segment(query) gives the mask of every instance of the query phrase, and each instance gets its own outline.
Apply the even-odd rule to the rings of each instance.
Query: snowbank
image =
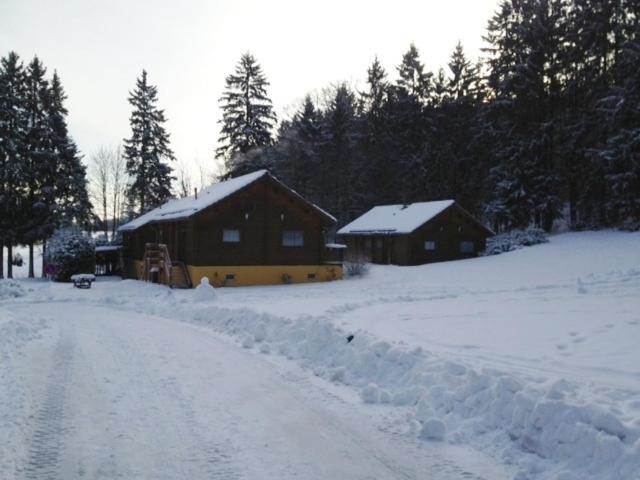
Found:
[[[370,404],[390,403],[405,412],[406,428],[425,440],[471,445],[517,467],[520,480],[570,478],[612,480],[627,480],[640,471],[640,425],[623,423],[615,413],[594,403],[570,382],[524,382],[512,373],[491,369],[477,369],[463,362],[450,360],[421,349],[380,341],[365,332],[357,332],[352,342],[346,342],[346,333],[324,318],[304,317],[293,319],[260,313],[247,309],[227,309],[215,307],[201,307],[178,303],[170,308],[156,303],[154,314],[162,315],[173,310],[172,318],[206,326],[220,333],[234,337],[245,348],[275,353],[296,361],[319,377],[354,387],[360,391],[363,402]],[[420,426],[417,430],[410,426],[416,422]]]
[[[26,295],[26,291],[22,284],[14,280],[0,280],[0,300],[10,298],[14,298],[21,297]]]

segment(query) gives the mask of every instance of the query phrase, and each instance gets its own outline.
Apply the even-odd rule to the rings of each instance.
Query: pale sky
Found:
[[[14,49],[26,62],[36,53],[51,72],[57,68],[67,93],[70,132],[87,158],[101,146],[115,146],[128,136],[130,107],[126,99],[143,67],[148,71],[149,81],[159,88],[159,106],[165,110],[172,148],[180,160],[190,164],[196,160],[213,165],[213,154],[218,136],[220,112],[218,100],[223,90],[225,76],[232,72],[241,54],[249,50],[258,60],[271,84],[268,90],[279,118],[288,115],[305,94],[343,80],[363,86],[367,68],[377,54],[392,80],[396,78],[396,67],[411,41],[415,43],[427,68],[434,71],[445,66],[457,40],[461,41],[471,59],[479,57],[487,21],[497,6],[499,0],[400,0],[370,1],[324,0],[311,3],[301,0],[258,1],[160,0],[156,1],[114,0],[0,0],[0,56]]]

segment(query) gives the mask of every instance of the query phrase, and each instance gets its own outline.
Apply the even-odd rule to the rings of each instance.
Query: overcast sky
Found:
[[[148,71],[150,82],[159,88],[159,106],[165,110],[172,146],[178,158],[186,162],[212,162],[219,129],[220,110],[217,102],[223,90],[225,76],[231,73],[241,54],[248,50],[256,56],[270,82],[269,93],[280,118],[287,115],[306,93],[343,80],[362,85],[368,66],[377,54],[393,80],[396,76],[396,67],[411,41],[415,43],[426,66],[433,70],[445,65],[457,41],[461,40],[470,58],[479,56],[487,21],[497,6],[498,0],[401,0],[369,1],[327,0],[312,2],[300,0],[263,1],[163,0],[152,1],[118,0],[0,0],[0,55],[14,49],[26,61],[36,53],[50,70],[57,69],[67,93],[70,131],[87,158],[101,145],[114,146],[129,134],[129,114],[128,93],[143,68]]]

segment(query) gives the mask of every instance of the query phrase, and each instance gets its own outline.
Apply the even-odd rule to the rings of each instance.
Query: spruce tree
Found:
[[[157,87],[149,84],[147,80],[147,72],[143,69],[141,77],[137,79],[134,91],[130,92],[129,101],[133,108],[130,118],[131,135],[128,139],[124,139],[124,153],[127,171],[131,179],[127,193],[128,201],[133,212],[142,213],[163,203],[171,197],[172,167],[166,162],[176,160],[170,146],[169,136],[164,125],[166,119],[163,111],[157,107]]]
[[[220,100],[223,116],[220,122],[222,126],[215,157],[225,160],[226,177],[233,177],[261,167],[259,159],[250,161],[255,156],[237,155],[247,153],[253,149],[273,144],[272,131],[276,118],[266,89],[269,84],[260,66],[250,53],[244,53],[241,58],[233,74],[227,76],[225,91]]]
[[[325,186],[321,199],[331,210],[336,212],[339,220],[344,221],[354,218],[360,212],[362,190],[361,179],[362,164],[356,148],[359,140],[359,119],[357,115],[357,106],[354,92],[344,83],[336,87],[333,97],[324,117],[322,141],[322,167],[321,177]]]
[[[48,110],[49,120],[53,130],[53,145],[57,163],[57,179],[55,187],[57,226],[61,226],[71,224],[88,225],[92,219],[92,207],[88,195],[86,169],[81,160],[81,156],[75,143],[69,134],[66,119],[68,112],[64,104],[67,98],[57,72],[54,72],[51,82]]]
[[[54,149],[55,142],[53,128],[48,115],[48,107],[51,101],[49,82],[45,77],[46,69],[36,56],[29,64],[26,71],[25,111],[27,124],[24,146],[25,177],[26,189],[24,201],[20,209],[22,216],[19,240],[29,246],[29,277],[34,277],[33,244],[51,234],[55,227],[56,218],[55,197],[55,187],[57,180],[57,160]]]
[[[25,102],[25,73],[24,66],[15,52],[11,52],[0,60],[0,279],[4,276],[1,254],[4,247],[8,249],[7,264],[7,277],[12,279],[12,247],[18,242],[18,228],[21,221],[20,210],[26,190],[25,184],[24,145],[27,125],[24,106]]]
[[[424,66],[419,57],[419,53],[415,45],[411,43],[409,49],[403,56],[402,61],[398,69],[399,78],[397,84],[403,90],[410,96],[412,96],[422,101],[429,97],[431,89],[431,81],[432,73],[424,71]]]

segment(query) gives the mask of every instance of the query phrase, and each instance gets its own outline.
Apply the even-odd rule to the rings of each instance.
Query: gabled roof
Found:
[[[335,218],[287,187],[274,177],[266,170],[260,170],[209,186],[197,195],[171,200],[156,208],[119,227],[118,231],[131,231],[151,223],[185,219],[215,204],[264,177],[268,176],[286,189],[291,193],[305,202],[324,216],[335,222]]]
[[[429,221],[451,206],[455,204],[455,200],[443,200],[437,201],[412,203],[407,205],[403,204],[379,206],[373,208],[352,222],[340,229],[337,233],[341,235],[393,234],[409,234]],[[491,235],[494,234],[464,210],[463,208],[457,207]]]

